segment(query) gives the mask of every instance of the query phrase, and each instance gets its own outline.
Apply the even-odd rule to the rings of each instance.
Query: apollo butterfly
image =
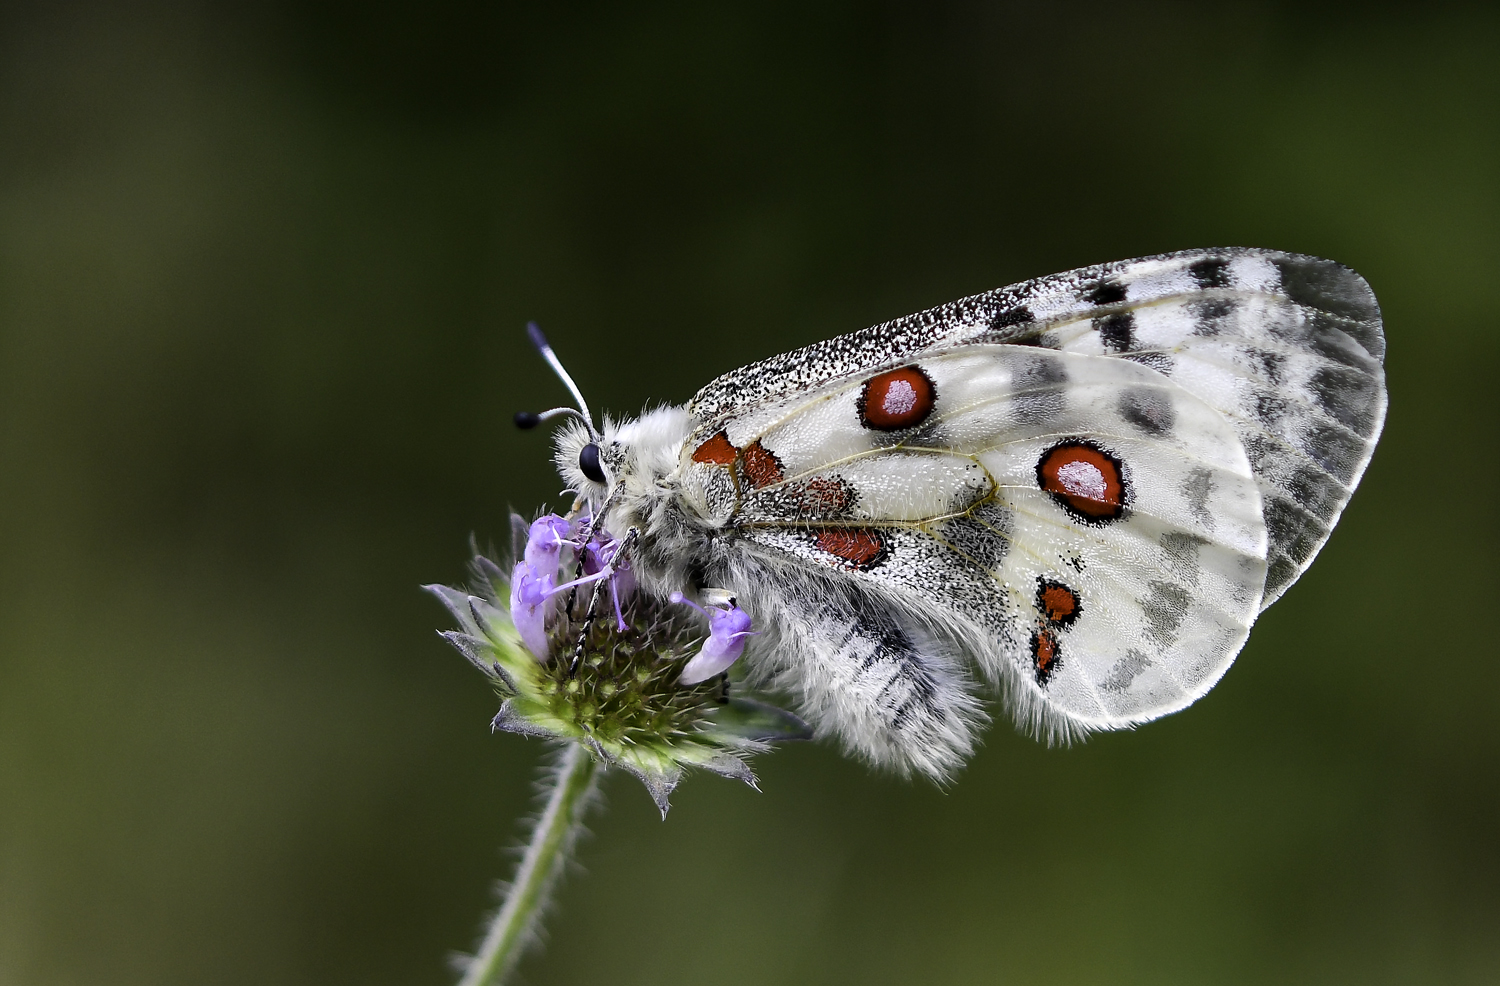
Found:
[[[1209,249],[1099,265],[998,289],[756,363],[719,377],[688,402],[596,428],[583,400],[538,332],[534,338],[580,402],[525,421],[568,415],[557,437],[556,465],[592,522],[622,547],[615,563],[660,600],[733,600],[745,673],[751,684],[788,695],[818,730],[877,763],[942,777],[971,751],[985,691],[994,688],[1023,727],[1053,739],[1130,726],[1182,709],[1212,688],[1238,654],[1256,617],[1300,576],[1323,546],[1370,460],[1386,411],[1381,317],[1374,296],[1358,274],[1327,260],[1258,249]]]

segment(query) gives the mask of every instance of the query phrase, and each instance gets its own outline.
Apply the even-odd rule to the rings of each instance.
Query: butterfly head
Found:
[[[556,417],[569,419],[556,435],[554,461],[568,488],[598,509],[605,509],[605,503],[645,499],[649,501],[659,482],[677,468],[679,451],[689,429],[689,417],[683,408],[665,407],[649,411],[637,419],[616,422],[606,417],[601,428],[596,428],[583,396],[535,323],[527,325],[531,340],[574,397],[577,407],[559,407],[540,413],[521,412],[516,415],[516,425],[526,429]]]
[[[618,477],[622,450],[619,442],[575,419],[567,422],[559,429],[555,437],[554,461],[568,488],[597,505],[605,499]],[[605,429],[611,433],[615,431],[614,422],[605,420]]]
[[[596,505],[617,494],[626,498],[645,497],[678,468],[679,452],[690,428],[689,416],[683,408],[668,406],[647,411],[638,418],[615,422],[606,416],[601,431],[595,432],[576,419],[560,428],[556,436],[554,460],[560,474],[569,488]]]

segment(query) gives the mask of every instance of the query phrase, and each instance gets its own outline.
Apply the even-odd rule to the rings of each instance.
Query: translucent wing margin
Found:
[[[1167,376],[1226,417],[1246,450],[1262,497],[1270,563],[1262,605],[1269,605],[1304,571],[1323,545],[1367,466],[1385,417],[1386,393],[1382,363],[1385,347],[1379,308],[1367,284],[1356,273],[1331,261],[1274,251],[1228,248],[1176,253],[1079,269],[991,291],[747,366],[712,381],[688,406],[707,431],[788,404],[841,379],[872,374],[930,356],[974,345],[1022,344],[1135,361]]]

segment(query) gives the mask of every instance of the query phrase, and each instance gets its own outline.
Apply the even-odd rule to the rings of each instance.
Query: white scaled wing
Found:
[[[1154,368],[1199,397],[1229,420],[1249,457],[1262,497],[1269,542],[1269,570],[1263,606],[1272,603],[1301,575],[1325,543],[1370,460],[1383,424],[1387,402],[1383,366],[1385,344],[1379,307],[1368,285],[1357,273],[1330,260],[1261,249],[1217,248],[1111,263],[1048,276],[980,294],[745,367],[717,379],[697,395],[689,409],[703,421],[721,422],[842,378],[974,344],[1020,343],[1133,361]]]
[[[1238,653],[1256,616],[1300,575],[1324,543],[1370,458],[1385,416],[1384,339],[1374,298],[1360,276],[1332,262],[1263,250],[1218,249],[1102,265],[1000,289],[754,364],[711,382],[686,408],[693,424],[678,469],[682,506],[716,532],[700,576],[737,591],[764,632],[746,653],[760,682],[798,694],[811,719],[875,761],[940,775],[969,752],[976,721],[973,668],[1000,684],[1021,725],[1057,737],[1128,726],[1184,708],[1211,688]]]

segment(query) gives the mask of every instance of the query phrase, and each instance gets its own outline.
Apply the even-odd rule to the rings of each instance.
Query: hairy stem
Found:
[[[504,980],[533,936],[533,929],[577,835],[600,770],[588,750],[578,743],[570,743],[563,752],[551,782],[546,808],[537,823],[504,902],[487,931],[479,951],[469,963],[458,986],[496,986]]]

